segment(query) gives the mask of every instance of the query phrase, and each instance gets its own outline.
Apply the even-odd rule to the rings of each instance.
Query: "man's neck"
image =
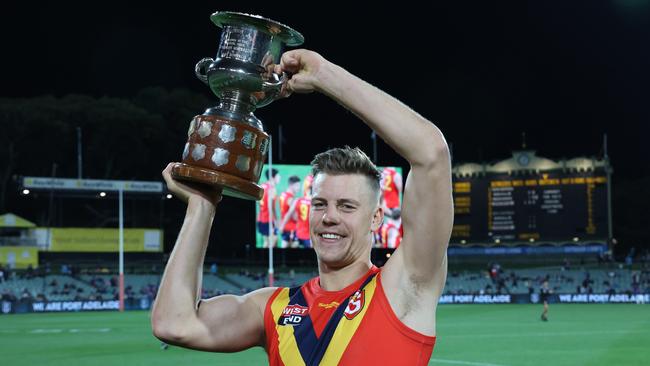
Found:
[[[372,266],[372,264],[369,259],[366,261],[360,261],[354,262],[344,267],[332,268],[323,263],[319,263],[319,271],[320,287],[327,291],[340,291],[356,281],[369,271]]]

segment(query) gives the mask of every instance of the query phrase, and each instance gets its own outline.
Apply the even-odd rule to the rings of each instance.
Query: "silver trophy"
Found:
[[[279,75],[273,72],[273,66],[279,64],[284,46],[298,46],[304,42],[304,37],[298,32],[278,22],[258,16],[234,12],[217,12],[211,15],[212,22],[223,29],[216,59],[204,58],[197,63],[195,70],[197,77],[206,84],[219,99],[218,105],[193,118],[188,131],[188,139],[183,152],[183,160],[172,168],[172,176],[177,179],[186,180],[221,187],[224,195],[257,200],[262,198],[263,190],[258,184],[268,147],[268,135],[264,132],[262,123],[253,113],[255,109],[269,104],[279,96],[282,85],[288,79],[286,74]]]

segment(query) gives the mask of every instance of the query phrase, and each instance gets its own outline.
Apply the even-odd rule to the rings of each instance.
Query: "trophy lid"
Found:
[[[291,28],[283,24],[273,20],[256,15],[237,12],[225,11],[220,11],[212,14],[210,18],[215,25],[222,27],[225,25],[248,24],[256,27],[270,34],[270,35],[279,37],[288,46],[296,46],[301,45],[304,41],[302,34]]]

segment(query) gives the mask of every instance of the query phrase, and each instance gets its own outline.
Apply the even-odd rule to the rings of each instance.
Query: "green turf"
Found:
[[[545,323],[539,320],[541,307],[536,305],[441,305],[438,314],[438,338],[430,365],[498,366],[525,365],[650,365],[650,305],[551,305],[550,321]],[[88,313],[0,315],[0,360],[2,365],[120,365],[249,365],[266,364],[266,357],[261,348],[235,354],[215,354],[186,350],[174,347],[164,351],[159,348],[159,342],[151,335],[148,312],[96,312]]]

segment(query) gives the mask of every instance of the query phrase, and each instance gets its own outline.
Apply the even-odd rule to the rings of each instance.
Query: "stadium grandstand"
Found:
[[[564,265],[532,268],[505,268],[498,263],[490,263],[489,268],[471,270],[451,269],[446,282],[444,295],[452,296],[465,295],[479,296],[488,295],[481,301],[492,302],[525,303],[538,302],[536,295],[542,282],[548,281],[557,297],[553,302],[572,302],[559,297],[564,294],[581,295],[605,294],[621,302],[637,302],[637,295],[650,293],[650,257],[646,256],[637,258],[637,263],[631,266],[613,262],[591,265],[571,264],[568,260]],[[0,293],[2,297],[4,313],[38,311],[29,307],[36,303],[86,301],[117,301],[119,294],[119,280],[115,270],[107,268],[105,260],[80,264],[45,264],[43,268],[11,269],[4,265],[0,271]],[[224,294],[243,294],[268,285],[265,267],[236,266],[220,267],[218,272],[209,266],[204,267],[203,298]],[[162,268],[150,265],[148,261],[135,260],[136,264],[131,266],[125,277],[125,292],[128,309],[147,310],[155,296]],[[275,279],[277,286],[294,287],[315,276],[315,271],[302,270],[279,271]],[[498,297],[493,295],[511,295],[513,300],[489,300]],[[466,297],[459,296],[457,303],[473,302]],[[647,297],[639,297],[639,301],[647,301]],[[592,302],[608,302],[601,298]],[[626,297],[616,297],[612,295],[623,295]]]
[[[441,303],[538,303],[540,285],[547,280],[552,291],[551,302],[647,302],[650,291],[650,253],[632,251],[618,261],[612,254],[608,222],[607,165],[603,160],[580,158],[556,162],[536,156],[533,150],[514,151],[512,158],[491,164],[459,164],[454,169],[455,224],[449,251],[450,268]],[[86,306],[90,309],[119,309],[120,281],[118,262],[119,227],[44,227],[11,213],[0,216],[0,290],[3,313],[50,311]],[[148,223],[149,227],[123,229],[124,263],[123,303],[126,309],[150,309],[169,253],[163,249],[172,247],[175,233],[161,226],[159,209],[163,209],[169,199],[157,182],[131,183],[124,197],[130,215],[139,217],[137,224]],[[67,222],[64,205],[69,212],[89,204],[101,208],[107,223],[119,222],[118,194],[109,190],[113,181],[80,181],[25,177],[20,192],[23,198],[49,205],[54,216],[46,218],[44,222]],[[238,254],[236,258],[207,258],[204,270],[202,297],[207,298],[223,294],[243,294],[268,285],[266,250],[248,243],[245,255]],[[316,275],[314,256],[308,249],[276,249],[275,286],[296,287]],[[379,245],[373,251],[373,261],[381,266],[394,249]],[[70,221],[77,223],[80,219],[74,215]]]

